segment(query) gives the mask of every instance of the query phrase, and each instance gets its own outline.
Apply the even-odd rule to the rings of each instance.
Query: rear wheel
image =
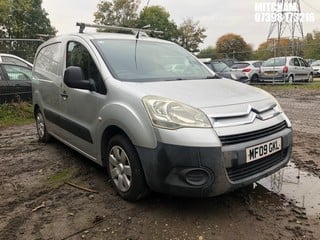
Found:
[[[256,74],[255,74],[251,77],[250,82],[253,83],[257,83],[259,80],[259,76]]]
[[[288,82],[289,84],[293,84],[294,80],[293,74],[292,76],[291,74],[288,78]]]
[[[313,74],[309,74],[308,81],[309,83],[313,82]]]
[[[43,115],[39,109],[37,109],[35,115],[36,125],[38,138],[40,142],[44,142],[45,143],[49,141],[51,137],[48,132],[47,129]]]
[[[113,186],[117,193],[124,199],[130,201],[134,201],[138,200],[147,195],[148,191],[142,167],[137,153],[134,147],[127,137],[121,135],[117,135],[112,137],[108,145],[107,150],[107,170]]]

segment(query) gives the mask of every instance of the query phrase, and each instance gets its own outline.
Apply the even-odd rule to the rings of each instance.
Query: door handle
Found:
[[[64,100],[65,100],[69,97],[68,96],[66,93],[62,93],[60,94],[63,99]]]

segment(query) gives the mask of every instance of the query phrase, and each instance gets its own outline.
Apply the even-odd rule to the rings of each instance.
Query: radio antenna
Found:
[[[139,39],[140,31],[141,29],[139,29],[136,35],[136,39]],[[148,0],[145,8],[146,10],[148,8],[150,1],[151,0]],[[147,26],[143,26],[142,29],[144,29],[148,28],[151,26],[149,25],[145,25]]]

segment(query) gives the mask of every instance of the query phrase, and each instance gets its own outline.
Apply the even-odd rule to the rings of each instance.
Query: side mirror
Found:
[[[82,89],[91,91],[95,91],[95,85],[93,80],[92,79],[88,80],[85,80],[85,77],[83,72],[81,68],[76,66],[70,66],[65,70],[64,74],[64,78],[63,80],[66,85],[71,88]]]

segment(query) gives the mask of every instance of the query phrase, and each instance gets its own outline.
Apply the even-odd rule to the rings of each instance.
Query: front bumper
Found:
[[[292,132],[291,128],[286,128],[281,131],[260,139],[225,146],[221,146],[205,147],[173,145],[159,142],[156,149],[150,149],[139,147],[137,149],[144,171],[147,183],[152,190],[158,192],[174,195],[196,197],[205,197],[219,195],[250,184],[277,171],[286,165],[291,155],[292,141]],[[245,149],[258,143],[265,142],[281,137],[282,141],[282,151],[250,163],[246,163],[246,158]]]

